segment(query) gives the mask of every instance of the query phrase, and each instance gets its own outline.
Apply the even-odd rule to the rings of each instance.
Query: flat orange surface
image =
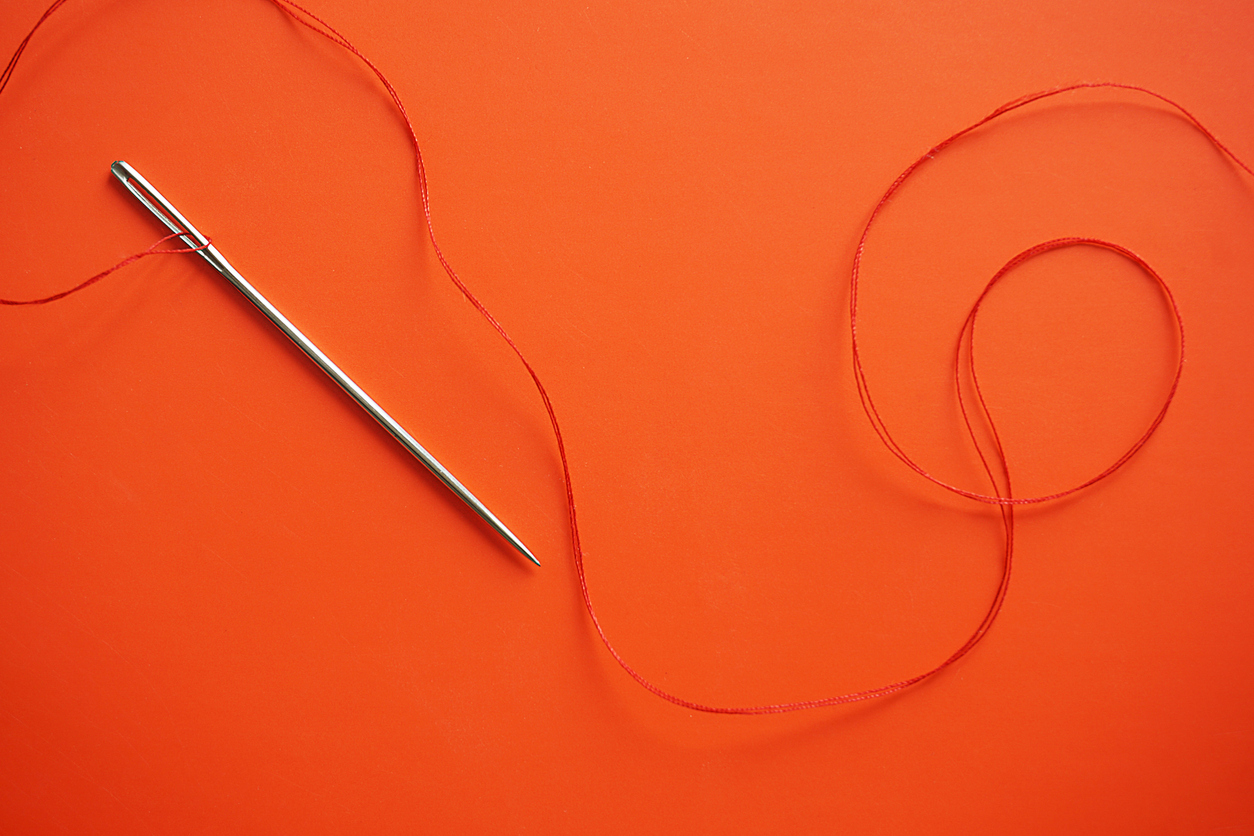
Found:
[[[1015,253],[1054,236],[1102,236],[1141,253],[1169,283],[1184,315],[1188,357],[1178,395],[1158,434],[1115,476],[1069,499],[1019,512],[1012,588],[998,623],[971,655],[924,684],[884,700],[777,717],[711,717],[666,704],[632,682],[598,642],[579,597],[556,444],[526,372],[442,273],[423,230],[406,133],[376,80],[352,58],[259,0],[72,0],[39,31],[0,100],[0,298],[58,293],[154,242],[162,231],[108,175],[112,160],[128,159],[216,242],[227,257],[534,548],[544,568],[525,564],[196,257],[151,257],[51,306],[0,309],[0,831],[16,833],[1254,833],[1254,441],[1254,183],[1175,113],[1136,93],[1082,92],[1036,104],[974,133],[922,170],[888,207],[866,250],[859,327],[868,378],[887,425],[922,466],[969,489],[986,489],[950,388],[952,346],[965,313],[989,277]],[[737,705],[817,698],[887,684],[940,664],[978,624],[997,583],[1003,542],[995,511],[932,487],[887,453],[861,412],[851,373],[848,276],[858,236],[879,196],[906,166],[937,142],[1020,95],[1082,80],[1139,83],[1181,102],[1247,162],[1254,162],[1254,13],[1247,2],[1157,2],[542,3],[309,0],[389,75],[409,108],[425,152],[437,235],[447,256],[523,349],[549,390],[567,442],[593,601],[616,648],[648,679],[690,700]],[[1021,496],[1071,487],[1111,463],[1149,423],[1169,382],[1177,348],[1162,297],[1135,267],[1101,250],[1065,250],[1027,263],[991,295],[979,328],[981,373]],[[46,0],[8,0],[0,17],[0,50],[7,56],[42,12]]]

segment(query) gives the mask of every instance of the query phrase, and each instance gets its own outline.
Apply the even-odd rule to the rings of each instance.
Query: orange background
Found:
[[[153,257],[46,308],[0,308],[0,824],[4,832],[861,833],[1254,833],[1253,567],[1254,185],[1179,117],[1135,93],[1082,93],[1037,104],[968,138],[919,174],[890,206],[867,249],[860,325],[869,379],[888,425],[922,465],[975,490],[984,488],[949,386],[951,344],[978,289],[1014,253],[1053,236],[1103,236],[1140,252],[1173,287],[1184,316],[1189,348],[1181,390],[1158,435],[1116,476],[1068,500],[1020,513],[1014,584],[988,639],[951,670],[899,696],[845,708],[752,718],[698,715],[658,700],[630,681],[598,643],[578,597],[555,444],[525,372],[441,273],[424,236],[404,130],[376,82],[353,59],[259,1],[73,0],[40,31],[0,101],[0,297],[31,298],[63,290],[149,244],[162,233],[107,173],[114,158],[134,163],[267,295],[435,453],[540,555],[542,570],[524,564],[197,258]],[[1246,2],[839,3],[418,3],[318,0],[314,6],[389,74],[413,115],[428,164],[437,234],[452,262],[519,343],[549,388],[567,439],[593,597],[615,646],[648,678],[688,698],[729,705],[812,698],[886,684],[936,665],[974,629],[997,580],[1001,539],[994,513],[925,484],[886,453],[861,413],[849,368],[848,271],[861,225],[886,186],[925,149],[1016,96],[1078,80],[1141,83],[1181,102],[1247,161],[1254,160],[1254,14]],[[1161,297],[1135,268],[1106,252],[1071,249],[1025,264],[990,299],[980,327],[981,368],[1021,495],[1069,487],[1110,463],[1150,421],[1168,381],[1176,349]],[[43,12],[44,0],[8,0],[0,24],[6,54]]]

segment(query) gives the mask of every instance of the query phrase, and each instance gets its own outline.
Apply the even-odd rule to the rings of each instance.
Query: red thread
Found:
[[[55,0],[39,19],[18,46],[3,72],[0,72],[0,94],[5,89],[19,60],[36,32],[48,18],[64,4],[67,0]]]
[[[145,250],[134,254],[68,290],[43,298],[31,300],[16,300],[0,299],[0,305],[15,306],[46,304],[68,296],[86,288],[114,272],[150,255],[188,253],[198,251],[207,247],[209,243],[191,248],[163,250],[156,249],[162,244],[184,233],[173,233],[160,239]],[[0,75],[0,94],[5,90],[21,57],[34,35],[50,16],[60,8],[68,0],[55,0],[39,19],[18,46]]]
[[[1106,248],[1134,261],[1153,278],[1164,292],[1176,321],[1180,338],[1180,356],[1174,381],[1161,409],[1143,436],[1110,467],[1081,484],[1066,490],[1043,496],[1017,499],[1001,495],[987,495],[963,489],[936,478],[913,461],[890,435],[871,398],[857,343],[857,301],[862,257],[871,229],[879,214],[906,180],[921,166],[958,139],[998,117],[1038,100],[1081,89],[1108,88],[1131,90],[1149,95],[1169,105],[1180,113],[1224,154],[1253,177],[1254,171],[1225,146],[1188,111],[1176,102],[1143,87],[1117,83],[1080,83],[1026,96],[1002,106],[983,119],[949,137],[916,160],[896,179],[874,207],[861,235],[852,266],[850,306],[854,374],[864,409],[876,432],[888,449],[908,467],[926,479],[949,491],[980,502],[1003,505],[1031,504],[1062,498],[1085,488],[1108,476],[1129,460],[1144,444],[1160,423],[1175,392],[1183,362],[1183,326],[1180,312],[1165,283],[1143,259],[1120,245],[1089,238],[1062,239],[1038,245],[1015,257],[996,274],[974,305],[963,328],[963,334],[973,327],[974,318],[988,290],[1010,270],[1027,260],[1046,251],[1073,244],[1086,244]]]
[[[955,378],[963,420],[995,493],[986,495],[943,482],[914,462],[891,436],[872,399],[857,342],[857,303],[862,257],[873,224],[890,199],[919,167],[957,140],[998,117],[1039,100],[1075,90],[1090,88],[1119,88],[1148,94],[1177,110],[1240,168],[1254,176],[1253,172],[1181,105],[1144,87],[1114,83],[1084,83],[1036,93],[1003,105],[981,120],[949,137],[915,161],[896,179],[874,207],[862,232],[853,262],[850,281],[850,321],[854,372],[861,403],[876,433],[887,448],[909,468],[939,486],[970,499],[999,506],[1006,542],[1001,580],[987,612],[967,641],[937,666],[921,674],[881,687],[814,700],[741,707],[713,706],[685,699],[659,688],[630,666],[612,645],[595,612],[587,583],[571,477],[564,440],[551,400],[533,367],[500,323],[473,294],[442,253],[435,236],[425,170],[416,132],[399,95],[380,69],[333,27],[292,0],[270,0],[275,6],[301,24],[355,55],[379,79],[404,121],[413,148],[423,216],[435,254],[450,280],[516,354],[536,387],[553,430],[563,471],[574,564],[583,601],[596,633],[614,659],[638,684],[658,697],[685,708],[719,714],[770,714],[849,703],[895,693],[937,674],[967,654],[986,634],[1001,608],[1008,588],[1013,554],[1015,505],[1042,502],[1070,495],[1109,476],[1140,450],[1162,421],[1176,391],[1183,360],[1183,326],[1180,312],[1165,282],[1141,257],[1120,245],[1092,238],[1063,238],[1039,244],[1015,256],[997,272],[974,303],[959,334],[955,357]],[[974,328],[982,303],[993,286],[1014,268],[1044,252],[1070,246],[1093,246],[1108,249],[1136,263],[1161,289],[1175,317],[1180,339],[1180,361],[1162,407],[1142,436],[1113,465],[1078,486],[1045,496],[1015,499],[1011,494],[1009,467],[975,371]],[[980,411],[994,440],[990,454],[982,447],[963,396],[959,368],[963,345],[967,345],[968,369]],[[3,302],[7,304],[41,304],[62,298],[147,255],[163,252],[189,252],[194,250],[155,250],[176,233],[66,292],[30,302]],[[66,1],[56,0],[22,41],[0,78],[0,92],[5,88],[17,62],[37,28]],[[1000,471],[1004,489],[999,489],[994,463]]]
[[[16,306],[27,305],[41,305],[61,299],[88,287],[112,273],[150,255],[160,255],[198,252],[208,247],[210,242],[193,247],[173,249],[158,249],[160,245],[186,233],[174,232],[160,239],[145,250],[127,257],[113,266],[91,277],[73,288],[43,298],[31,300],[16,300],[0,299],[0,305]]]
[[[1011,498],[1008,473],[1003,475],[1007,481],[1006,494],[989,496],[964,490],[940,481],[920,469],[912,461],[908,464],[927,479],[953,492],[977,501],[1004,506],[1044,502],[1070,495],[1107,477],[1124,464],[1145,444],[1163,420],[1177,390],[1184,365],[1184,331],[1181,313],[1167,284],[1140,256],[1120,245],[1094,238],[1068,237],[1049,241],[1034,246],[1015,256],[994,275],[975,302],[962,326],[955,355],[955,386],[964,423],[985,469],[996,488],[996,482],[980,444],[963,396],[960,374],[963,340],[968,347],[968,370],[980,409],[992,436],[994,446],[1004,466],[1004,452],[980,385],[974,359],[974,327],[981,305],[993,286],[1019,265],[1036,256],[1052,250],[1075,246],[1091,246],[1110,250],[1137,264],[1159,287],[1174,317],[1179,340],[1177,362],[1173,378],[1161,407],[1146,430],[1123,455],[1099,474],[1072,488],[1048,495],[1030,498]],[[881,437],[893,452],[909,460],[884,429]],[[870,402],[869,391],[865,397]]]

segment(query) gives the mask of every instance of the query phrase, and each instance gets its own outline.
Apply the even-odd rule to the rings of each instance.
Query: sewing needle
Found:
[[[220,273],[406,449],[422,463],[428,470],[525,557],[538,566],[539,562],[529,549],[476,497],[437,460],[263,296],[225,259],[212,243],[184,218],[180,212],[128,163],[116,160],[111,167],[111,172],[128,190],[187,246],[192,248]]]

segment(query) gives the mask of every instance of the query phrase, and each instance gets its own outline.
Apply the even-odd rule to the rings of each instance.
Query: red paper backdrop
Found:
[[[984,487],[949,390],[950,348],[973,297],[1004,260],[1035,242],[1063,235],[1103,236],[1137,250],[1172,284],[1186,321],[1188,357],[1178,400],[1145,451],[1111,480],[1066,501],[1021,512],[1014,582],[1001,620],[974,654],[931,682],[889,700],[757,719],[698,715],[662,702],[631,683],[597,643],[577,595],[555,446],[539,401],[517,362],[442,275],[424,236],[404,131],[377,84],[353,59],[258,1],[73,0],[39,33],[0,100],[2,297],[28,298],[60,291],[153,242],[161,232],[107,174],[113,159],[128,159],[217,242],[228,258],[511,525],[546,564],[535,571],[512,553],[196,258],[150,258],[55,306],[0,309],[0,827],[7,832],[858,833],[1254,833],[1253,515],[1254,185],[1178,116],[1134,93],[1082,93],[1036,105],[966,139],[918,176],[889,208],[866,253],[860,329],[869,377],[887,423],[921,464],[977,490]],[[437,233],[454,265],[515,337],[548,386],[567,437],[593,596],[615,644],[646,677],[693,700],[737,704],[811,698],[885,684],[936,665],[974,628],[997,580],[1001,534],[992,510],[943,494],[908,472],[877,442],[858,405],[850,371],[847,282],[855,241],[875,200],[929,146],[1018,95],[1080,80],[1142,83],[1184,103],[1243,159],[1254,160],[1254,16],[1247,2],[719,4],[319,2],[315,5],[390,75],[413,114],[428,164]],[[1163,301],[1136,268],[1105,252],[1058,251],[1021,268],[990,299],[981,328],[981,367],[1021,494],[1067,487],[1103,468],[1149,423],[1170,377],[1175,347]],[[0,15],[0,45],[8,53],[43,11],[43,0],[11,0]]]

